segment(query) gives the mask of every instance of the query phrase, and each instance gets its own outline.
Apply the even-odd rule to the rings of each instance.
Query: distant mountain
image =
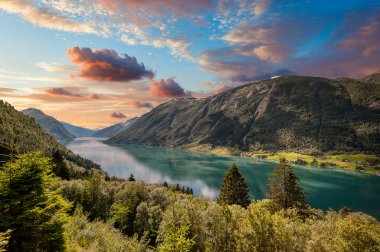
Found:
[[[107,141],[110,143],[130,143],[181,147],[185,148],[205,144],[215,147],[220,146],[232,147],[242,150],[265,151],[290,150],[302,152],[351,151],[380,152],[380,88],[379,75],[373,75],[359,80],[345,78],[333,79],[312,77],[292,76],[281,77],[262,81],[241,86],[204,99],[176,99],[160,105],[141,117],[128,128]]]
[[[102,129],[95,132],[93,136],[96,137],[112,137],[125,130],[133,124],[138,118],[137,117],[126,120],[125,122],[124,122],[113,125],[110,126]]]
[[[60,123],[61,123],[68,132],[72,135],[76,137],[92,137],[95,132],[93,130],[77,126],[61,121]]]
[[[50,134],[56,138],[56,139],[61,142],[74,140],[75,136],[68,131],[61,123],[53,117],[45,114],[40,110],[32,108],[29,108],[22,111],[20,111],[24,114],[34,118],[38,124],[39,124]]]
[[[51,155],[55,150],[59,150],[66,159],[77,164],[78,165],[89,169],[94,168],[100,169],[100,166],[75,154],[59,143],[56,139],[37,123],[35,119],[16,110],[9,104],[0,100],[0,160],[3,161],[7,159],[7,155],[13,151],[20,154],[32,151],[40,151],[47,155]],[[32,112],[32,110],[28,110],[27,112]]]

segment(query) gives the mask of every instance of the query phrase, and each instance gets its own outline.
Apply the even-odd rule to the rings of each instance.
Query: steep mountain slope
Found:
[[[110,126],[102,129],[95,132],[93,136],[96,137],[112,137],[116,135],[125,130],[135,122],[138,118],[136,117],[137,118],[132,118],[127,120],[124,122],[113,125]]]
[[[2,160],[6,159],[6,156],[11,152],[22,154],[32,151],[41,151],[47,155],[51,155],[55,150],[59,150],[66,159],[79,165],[86,168],[100,168],[100,166],[75,154],[59,143],[57,141],[54,137],[49,134],[36,122],[34,118],[27,116],[16,110],[9,104],[0,100],[0,159]]]
[[[62,122],[60,122],[69,133],[75,137],[91,137],[95,133],[93,130],[77,126],[61,121]]]
[[[289,76],[244,85],[204,99],[178,99],[162,104],[140,118],[128,128],[108,141],[110,143],[131,143],[185,147],[190,147],[203,144],[208,144],[214,147],[219,146],[233,147],[242,150],[293,150],[306,153],[332,151],[352,151],[356,150],[374,152],[380,152],[380,135],[379,131],[380,115],[378,104],[380,100],[380,84],[376,82],[369,82],[344,78],[334,80],[330,79],[313,77]]]
[[[40,124],[47,132],[53,136],[59,141],[63,142],[64,141],[70,141],[72,140],[76,137],[68,131],[59,121],[52,117],[45,114],[40,110],[32,108],[29,108],[22,111],[24,114],[34,118],[38,124]]]

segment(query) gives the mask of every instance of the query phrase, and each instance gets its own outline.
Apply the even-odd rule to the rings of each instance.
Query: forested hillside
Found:
[[[345,78],[333,79],[312,77],[288,76],[266,80],[238,87],[204,99],[198,99],[190,98],[173,100],[160,105],[141,117],[127,129],[109,140],[110,143],[130,143],[184,147],[192,147],[204,144],[208,144],[214,147],[225,146],[245,151],[277,151],[282,150],[306,153],[313,153],[333,151],[342,151],[346,152],[357,151],[380,153],[380,105],[380,84],[376,74],[359,80]]]
[[[57,141],[54,137],[49,134],[32,118],[16,110],[9,104],[0,100],[0,138],[2,159],[6,159],[5,154],[7,155],[13,152],[21,154],[33,151],[42,151],[45,155],[50,156],[57,150],[61,152],[64,157],[68,160],[75,163],[80,166],[87,168],[100,168],[98,165],[73,153],[65,147],[59,143]]]

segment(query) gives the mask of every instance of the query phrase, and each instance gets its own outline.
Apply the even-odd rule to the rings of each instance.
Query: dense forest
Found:
[[[304,201],[304,194],[290,165],[284,160],[277,166],[270,179],[268,199],[256,201],[252,199],[247,199],[247,184],[237,168],[234,164],[226,174],[218,201],[206,200],[180,191],[177,186],[150,184],[133,181],[126,181],[110,178],[96,169],[78,179],[69,171],[66,180],[56,176],[57,165],[62,165],[61,170],[65,168],[65,162],[60,163],[37,152],[20,155],[0,168],[0,250],[19,251],[260,251],[380,251],[380,224],[375,218],[346,209],[337,212],[314,209]]]

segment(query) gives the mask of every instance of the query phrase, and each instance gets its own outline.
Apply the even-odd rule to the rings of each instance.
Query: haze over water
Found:
[[[213,199],[217,197],[219,188],[222,182],[225,172],[232,163],[236,163],[246,178],[250,188],[251,197],[258,199],[264,198],[267,188],[267,180],[277,163],[266,160],[196,153],[168,148],[137,145],[111,146],[103,143],[101,138],[77,138],[66,146],[72,151],[101,165],[103,170],[111,176],[115,176],[119,178],[128,178],[132,172],[138,181],[143,181],[149,183],[161,183],[165,181],[171,185],[178,183],[182,186],[193,188],[194,194]],[[380,219],[380,177],[361,173],[324,168],[325,169],[308,166],[302,166],[294,165],[295,172],[301,179],[301,185],[307,193],[307,200],[316,208],[337,210],[345,206],[357,211],[362,211]]]

